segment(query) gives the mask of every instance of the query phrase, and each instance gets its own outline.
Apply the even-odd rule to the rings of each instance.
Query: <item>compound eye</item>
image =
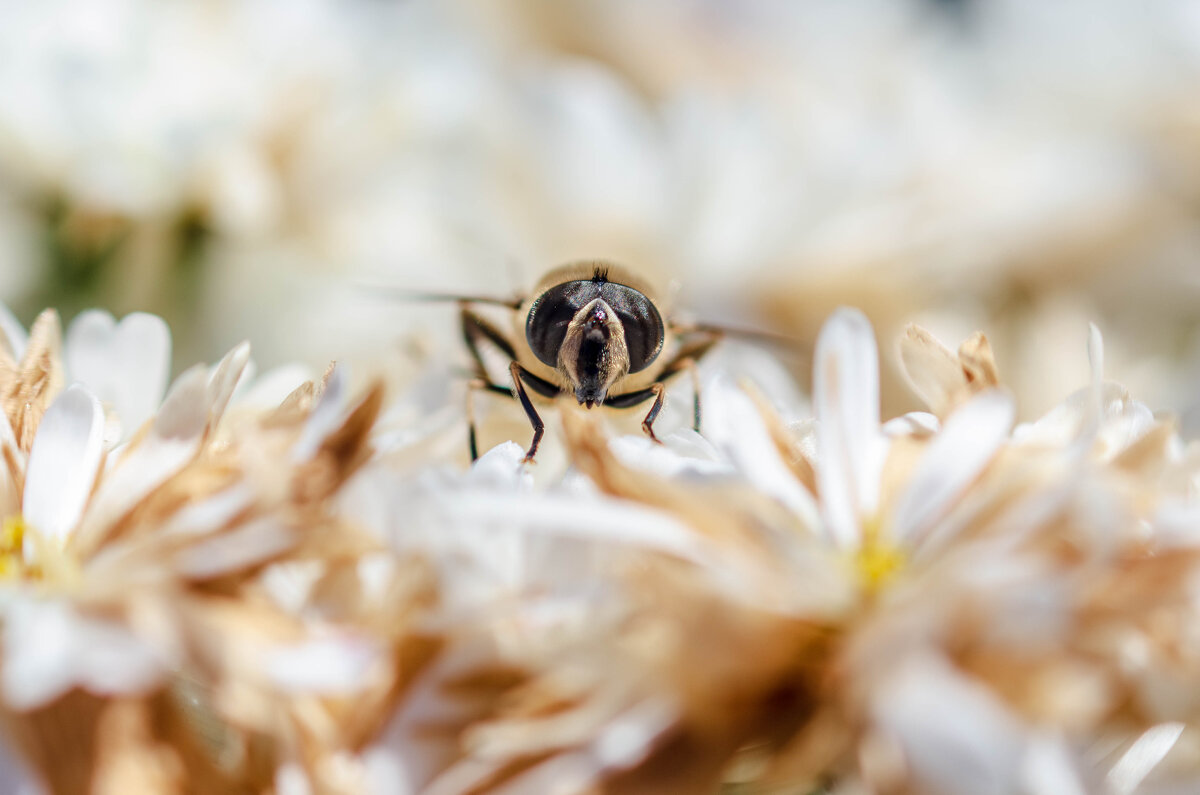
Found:
[[[562,346],[569,324],[577,312],[600,295],[601,283],[580,280],[554,286],[542,293],[532,305],[526,323],[526,339],[533,353],[542,362],[551,367],[557,367],[559,350]]]
[[[664,325],[660,313],[647,296],[629,286],[608,282],[601,285],[600,296],[616,313],[622,324],[629,357],[629,373],[636,373],[648,367],[660,354],[664,341]]]

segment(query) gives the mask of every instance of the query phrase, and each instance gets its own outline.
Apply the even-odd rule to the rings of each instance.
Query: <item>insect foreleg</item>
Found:
[[[524,458],[524,462],[532,462],[535,456],[544,432],[544,424],[528,396],[523,379],[524,376],[533,377],[518,361],[513,361],[510,366],[510,371],[512,375],[516,393],[527,416],[533,428],[534,434],[529,448]]]

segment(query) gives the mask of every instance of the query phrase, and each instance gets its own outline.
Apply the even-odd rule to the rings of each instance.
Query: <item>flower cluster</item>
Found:
[[[883,421],[874,330],[859,311],[840,309],[825,323],[815,352],[811,419],[770,372],[734,381],[718,356],[703,375],[703,432],[611,437],[598,413],[563,404],[552,424],[570,466],[532,473],[516,443],[499,444],[464,472],[445,449],[465,446],[463,425],[423,395],[425,382],[385,404],[382,381],[368,382],[352,395],[343,366],[316,380],[252,376],[247,345],[166,385],[171,346],[167,326],[150,315],[82,314],[64,336],[52,311],[26,331],[5,318],[0,342],[0,705],[4,742],[0,791],[348,793],[704,792],[1169,793],[1200,787],[1200,641],[1200,450],[1103,374],[1103,341],[1094,327],[1087,345],[1092,381],[1038,421],[1014,425],[1017,409],[982,334],[953,350],[916,326],[899,341],[899,362],[928,409]]]

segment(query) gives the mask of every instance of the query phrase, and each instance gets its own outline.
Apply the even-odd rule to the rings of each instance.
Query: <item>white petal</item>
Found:
[[[1184,723],[1168,722],[1156,726],[1143,733],[1120,758],[1110,771],[1107,777],[1108,784],[1115,795],[1127,795],[1136,791],[1139,785],[1166,756],[1175,745],[1184,730]]]
[[[513,490],[527,490],[533,485],[533,476],[523,464],[525,449],[512,440],[497,445],[483,454],[471,467],[463,479],[465,485],[508,491]]]
[[[167,439],[181,439],[198,438],[204,431],[208,423],[210,403],[209,376],[206,368],[202,365],[196,365],[181,374],[172,385],[155,421],[154,432],[157,436]]]
[[[808,527],[814,529],[820,525],[816,503],[809,491],[798,481],[782,458],[754,402],[745,392],[722,379],[713,380],[706,391],[705,432],[709,439],[756,488],[774,497],[786,506]]]
[[[61,541],[66,539],[78,522],[94,484],[103,453],[104,414],[100,401],[85,388],[77,384],[71,386],[56,398],[44,415],[38,428],[30,454],[23,501],[23,512],[27,521],[44,536]]]
[[[167,324],[159,317],[145,313],[131,313],[118,324],[109,313],[99,310],[87,310],[75,318],[67,332],[65,346],[66,365],[72,379],[86,384],[101,400],[114,408],[120,420],[124,435],[128,436],[155,413],[163,397],[170,369],[171,337]]]
[[[410,778],[403,759],[390,749],[378,745],[369,747],[362,752],[361,757],[364,765],[365,791],[366,795],[415,795],[416,791],[410,783]]]
[[[80,549],[85,553],[102,538],[108,527],[175,474],[194,458],[199,451],[208,419],[208,378],[206,367],[196,366],[185,372],[174,383],[150,432],[138,445],[121,456],[106,472],[79,534]]]
[[[8,610],[4,628],[5,664],[0,670],[4,699],[9,705],[19,710],[37,707],[66,692],[75,682],[73,636],[75,623],[69,607],[57,602],[18,601]]]
[[[942,794],[971,792],[975,795],[1004,795],[1017,791],[1019,768],[1025,744],[1021,725],[987,689],[963,676],[945,661],[931,655],[901,662],[888,683],[873,698],[873,713],[877,724],[895,738],[904,750],[915,791]]]
[[[1078,764],[1069,751],[1064,740],[1059,737],[1038,737],[1027,748],[1021,764],[1022,793],[1029,795],[1087,795],[1089,789],[1082,780]]]
[[[380,648],[366,636],[346,636],[312,639],[294,646],[274,649],[267,655],[266,670],[269,677],[281,689],[291,692],[321,694],[348,694],[360,690],[367,684],[369,675],[380,659]]]
[[[314,790],[304,769],[299,763],[288,762],[278,766],[274,779],[274,792],[278,795],[313,795]]]
[[[852,546],[859,538],[861,518],[876,510],[885,448],[880,432],[878,355],[872,328],[867,318],[858,310],[841,308],[826,322],[816,343],[814,373],[814,409],[818,424],[816,433],[818,454],[817,471],[822,511],[832,541],[843,546]]]
[[[936,416],[927,412],[913,411],[892,419],[882,425],[882,431],[885,436],[892,438],[903,436],[928,437],[938,432],[940,424]]]
[[[921,458],[894,511],[892,528],[897,539],[912,545],[919,544],[931,525],[945,513],[988,464],[1008,437],[1015,411],[1011,396],[999,390],[991,390],[977,396],[952,413]]]
[[[720,560],[719,550],[668,514],[631,503],[601,497],[586,499],[576,495],[540,494],[535,498],[527,494],[476,491],[467,497],[450,500],[443,507],[456,524],[485,527],[499,523],[509,528],[517,528],[526,533],[598,541],[608,544],[627,544],[661,551],[711,567]]]
[[[708,441],[689,428],[673,432],[662,440],[661,445],[643,434],[620,436],[610,441],[610,450],[625,465],[651,472],[662,477],[683,479],[705,475],[732,474],[733,470],[729,465],[714,459],[716,451],[704,448],[711,447]],[[699,455],[680,454],[680,448],[694,453]]]
[[[114,622],[82,616],[64,601],[30,601],[15,603],[7,613],[4,635],[7,658],[0,674],[5,701],[18,710],[32,709],[51,701],[77,685],[99,694],[142,692],[154,685],[162,672],[162,660],[125,627]]]
[[[208,579],[261,563],[276,556],[296,543],[296,535],[291,529],[273,520],[264,518],[250,522],[233,530],[214,536],[181,551],[176,557],[176,566],[180,574],[191,579]]]
[[[233,400],[235,405],[245,408],[264,411],[277,407],[297,388],[312,378],[311,370],[305,366],[297,364],[288,364],[271,370],[255,378],[252,383],[236,391]]]
[[[228,352],[214,368],[209,380],[209,427],[216,427],[230,400],[249,361],[250,353],[250,343],[243,342]]]
[[[4,304],[0,301],[0,349],[6,349],[15,361],[20,361],[24,354],[28,341],[28,336],[22,325]]]
[[[335,365],[327,380],[319,400],[308,417],[300,437],[292,448],[291,454],[294,461],[299,462],[308,460],[316,453],[327,436],[341,424],[346,388],[346,368]]]
[[[303,609],[316,583],[326,573],[326,564],[320,560],[288,560],[284,562],[269,565],[259,577],[259,584],[273,603],[288,613],[299,614]]]
[[[117,623],[85,618],[81,618],[77,634],[78,682],[89,691],[99,694],[145,692],[156,685],[164,672],[166,661],[127,628]]]
[[[1086,452],[1091,446],[1096,435],[1104,414],[1103,379],[1104,353],[1102,336],[1096,324],[1089,324],[1089,332],[1087,348],[1090,371],[1090,382],[1087,401],[1080,427],[1077,444],[1080,453]]]
[[[256,496],[250,485],[244,482],[240,482],[210,496],[191,503],[176,511],[166,522],[161,531],[164,534],[173,534],[195,536],[207,534],[228,525],[234,518],[252,504]]]

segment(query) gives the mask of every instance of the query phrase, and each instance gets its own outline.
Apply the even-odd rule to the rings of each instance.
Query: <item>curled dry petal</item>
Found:
[[[45,310],[37,318],[31,330],[23,358],[15,365],[0,358],[0,407],[7,415],[19,447],[27,453],[32,446],[35,433],[46,408],[58,393],[63,383],[62,365],[60,360],[61,334],[57,313],[52,310]]]
[[[901,365],[912,389],[938,417],[943,417],[976,393],[999,386],[998,372],[988,339],[978,331],[962,343],[955,354],[927,330],[917,325],[909,325],[899,343],[899,352]]]
[[[332,433],[341,421],[343,404],[346,398],[346,381],[345,368],[333,366],[326,375],[324,387],[318,400],[307,419],[300,437],[292,449],[292,456],[295,461],[304,461],[310,459],[317,451],[328,435]]]
[[[340,487],[343,482],[367,460],[370,454],[369,434],[383,405],[384,386],[382,381],[376,381],[368,389],[365,395],[343,416],[340,411],[334,413],[337,423],[322,418],[313,425],[306,425],[305,432],[314,427],[318,428],[315,440],[318,446],[311,458],[298,467],[292,486],[293,494],[302,501],[324,498]],[[314,415],[321,411],[319,405]]]
[[[26,454],[20,450],[6,415],[0,411],[0,515],[5,516],[16,513],[19,509],[25,480]]]

